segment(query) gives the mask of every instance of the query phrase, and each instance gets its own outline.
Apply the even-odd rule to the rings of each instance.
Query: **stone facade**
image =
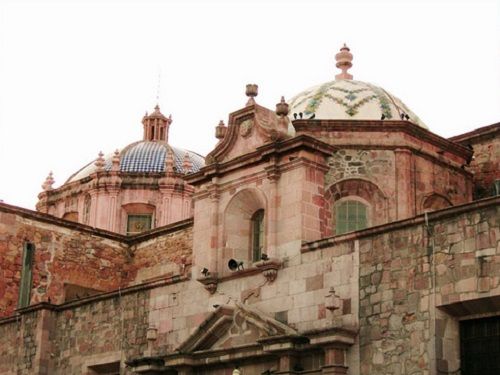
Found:
[[[216,294],[211,294],[197,281],[179,273],[111,292],[62,303],[40,303],[19,311],[17,315],[0,322],[3,373],[90,374],[101,366],[121,363],[123,373],[132,373],[141,367],[140,358],[149,358],[149,367],[155,358],[163,369],[181,344],[194,339],[195,328],[201,324],[209,324],[219,306],[243,303],[240,315],[248,334],[232,336],[229,328],[203,344],[215,353],[234,344],[234,336],[242,346],[265,336],[252,318],[252,308],[268,317],[267,324],[286,325],[296,340],[302,340],[301,349],[295,349],[294,361],[305,369],[320,374],[325,362],[325,345],[313,345],[320,331],[337,327],[349,327],[360,335],[350,345],[345,357],[349,373],[382,374],[431,373],[435,365],[444,371],[455,369],[459,361],[457,343],[447,339],[457,335],[456,326],[459,319],[478,313],[495,313],[487,299],[500,298],[500,232],[500,198],[488,200],[439,211],[410,219],[340,236],[304,243],[299,253],[284,262],[274,281],[270,282],[261,274],[251,269],[241,271],[237,278],[220,279]],[[251,366],[243,356],[206,367],[215,374],[224,366],[237,364],[251,373],[285,365],[280,353],[270,350]],[[468,305],[474,305],[476,310],[469,311]],[[263,348],[253,348],[257,355]],[[22,340],[23,345],[11,345]]]
[[[52,175],[45,183],[36,212],[0,203],[0,373],[9,375],[116,374],[180,375],[259,374],[393,374],[434,375],[460,372],[464,361],[461,334],[462,322],[500,315],[500,198],[478,194],[498,178],[498,125],[447,140],[431,132],[399,101],[371,85],[355,81],[322,84],[312,97],[307,92],[296,105],[309,111],[290,114],[283,97],[274,111],[256,103],[257,85],[247,85],[248,103],[215,128],[219,142],[198,169],[193,168],[193,153],[175,160],[166,141],[171,120],[157,110],[144,118],[145,139],[139,151],[154,150],[162,159],[160,168],[153,157],[148,172],[126,172],[129,149],[107,161],[103,156],[61,188],[52,189]],[[128,215],[153,215],[156,228],[124,236]],[[351,55],[346,45],[337,56],[342,80],[350,80]],[[338,117],[318,118],[340,110]]]

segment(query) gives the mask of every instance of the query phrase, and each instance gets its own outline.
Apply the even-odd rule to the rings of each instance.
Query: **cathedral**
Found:
[[[0,203],[0,375],[128,374],[205,375],[338,374],[486,375],[500,372],[500,122],[449,138],[436,135],[402,100],[377,85],[352,79],[352,51],[345,44],[335,56],[338,73],[333,80],[307,89],[290,99],[278,98],[275,109],[259,105],[257,84],[246,84],[246,104],[215,127],[216,147],[205,156],[173,146],[168,134],[173,117],[164,115],[158,105],[142,118],[143,138],[123,148],[104,153],[69,176],[63,185],[55,187],[51,173],[44,182],[35,211]]]

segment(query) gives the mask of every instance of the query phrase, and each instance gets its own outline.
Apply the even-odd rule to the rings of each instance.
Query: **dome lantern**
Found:
[[[352,80],[353,76],[346,71],[352,67],[353,56],[350,52],[350,50],[344,42],[343,46],[340,50],[340,52],[335,55],[336,63],[336,67],[342,70],[342,72],[336,75],[335,78],[337,80],[345,79]]]
[[[161,113],[159,105],[156,105],[153,112],[149,115],[147,113],[143,118],[142,123],[144,128],[144,132],[143,141],[162,141],[168,143],[168,139],[169,127],[172,121],[171,115],[168,118]]]

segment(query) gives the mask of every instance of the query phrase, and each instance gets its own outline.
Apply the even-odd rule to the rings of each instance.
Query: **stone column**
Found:
[[[397,148],[399,149],[395,149],[395,170],[396,206],[396,219],[399,220],[411,217],[415,215],[415,205],[414,182],[412,154],[410,150]]]
[[[348,368],[346,364],[346,353],[347,347],[340,345],[333,345],[324,347],[325,359],[325,363],[322,367],[322,374],[327,374],[336,375],[347,374]]]
[[[119,188],[112,187],[114,188],[108,188],[109,194],[109,214],[108,218],[107,229],[111,231],[119,232],[119,230],[117,230],[117,215],[118,217],[117,208],[117,202],[119,190]]]
[[[88,225],[95,227],[97,226],[97,214],[98,196],[98,192],[95,188],[89,191],[89,192],[91,199],[91,201],[90,216]]]
[[[219,248],[219,193],[217,184],[218,182],[218,178],[214,177],[211,184],[209,188],[210,199],[211,203],[210,222],[211,231],[209,247],[210,249],[209,265],[209,269],[213,272],[217,272],[221,271],[217,269],[218,266]]]
[[[275,167],[267,171],[267,178],[269,179],[271,187],[270,191],[271,195],[269,211],[269,215],[267,247],[266,251],[270,257],[276,257],[277,235],[277,227],[278,193],[278,181],[280,176]]]

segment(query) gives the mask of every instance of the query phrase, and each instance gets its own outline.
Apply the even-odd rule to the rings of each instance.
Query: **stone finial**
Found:
[[[216,127],[215,137],[220,140],[221,139],[223,139],[226,133],[227,129],[222,119],[219,123]]]
[[[188,152],[186,152],[184,156],[183,165],[183,170],[185,174],[187,174],[191,172],[192,168],[192,163]]]
[[[340,52],[335,55],[336,63],[336,67],[342,70],[341,73],[336,75],[335,78],[337,80],[345,79],[352,80],[353,76],[346,71],[352,67],[353,56],[350,52],[350,50],[344,42],[343,46],[340,50]]]
[[[248,102],[247,100],[246,106],[247,106],[255,104],[255,99],[254,99],[258,94],[258,85],[256,84],[247,84],[246,87],[246,96],[249,97]]]
[[[276,114],[279,116],[287,116],[289,112],[289,106],[285,101],[284,96],[282,96],[280,102],[276,104]]]
[[[53,185],[55,181],[53,177],[53,173],[54,172],[50,171],[43,184],[42,183],[42,188],[44,191],[48,191],[53,189]]]
[[[167,150],[167,153],[165,159],[165,172],[168,173],[173,173],[174,171],[174,160],[172,151],[169,147]]]
[[[112,160],[112,171],[119,171],[120,167],[120,153],[118,149],[116,149],[113,155]]]
[[[102,151],[100,151],[98,155],[98,157],[94,163],[94,164],[97,168],[98,171],[100,171],[104,169],[105,163],[104,155]]]

